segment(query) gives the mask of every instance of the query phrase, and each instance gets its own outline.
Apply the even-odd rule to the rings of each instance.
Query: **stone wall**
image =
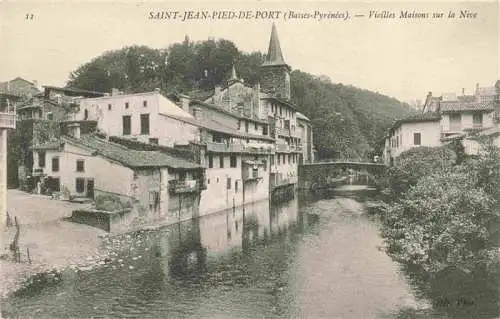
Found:
[[[260,86],[262,91],[275,97],[286,99],[290,99],[290,88],[289,77],[287,77],[288,71],[286,66],[268,66],[266,67],[262,67],[261,72]]]

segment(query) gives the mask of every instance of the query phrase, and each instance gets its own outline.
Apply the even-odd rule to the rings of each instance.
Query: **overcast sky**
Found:
[[[444,92],[461,92],[462,88],[470,95],[477,82],[482,86],[491,86],[499,77],[499,6],[497,2],[481,3],[443,3],[413,4],[408,2],[371,4],[367,3],[343,2],[332,3],[308,1],[287,3],[281,2],[186,2],[140,2],[124,1],[109,3],[83,1],[70,3],[61,2],[45,3],[29,1],[11,2],[7,0],[0,3],[0,82],[19,76],[46,85],[64,85],[71,71],[107,50],[111,50],[134,44],[160,48],[182,41],[185,35],[196,41],[214,37],[232,40],[239,49],[247,52],[267,50],[272,21],[276,23],[285,61],[294,68],[317,75],[326,75],[336,83],[350,84],[408,101],[417,99],[424,100],[428,90],[438,95]],[[282,10],[279,19],[247,20],[148,20],[150,11],[183,11],[189,10],[233,10]],[[445,17],[452,11],[468,10],[477,13],[476,19],[368,19],[370,10],[394,12],[398,18],[401,10],[424,12],[443,12]],[[297,12],[348,12],[350,16],[361,14],[366,16],[347,20],[284,19],[283,14],[291,10]],[[34,14],[33,20],[26,20],[26,14]]]

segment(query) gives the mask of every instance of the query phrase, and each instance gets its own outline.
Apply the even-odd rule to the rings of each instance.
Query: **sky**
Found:
[[[316,75],[326,75],[335,83],[342,83],[381,93],[405,101],[424,100],[427,92],[432,91],[434,95],[450,92],[472,94],[477,82],[482,86],[492,86],[500,77],[500,55],[499,2],[442,2],[414,3],[406,1],[376,3],[371,2],[279,1],[245,1],[239,2],[217,1],[141,1],[125,0],[109,2],[95,1],[17,1],[5,0],[0,3],[0,82],[20,76],[28,80],[35,80],[41,85],[64,86],[70,72],[106,51],[133,45],[145,45],[155,48],[167,48],[171,43],[181,42],[187,34],[194,42],[212,37],[232,40],[241,51],[267,51],[272,22],[276,24],[285,61],[293,68]],[[205,11],[212,15],[214,11],[250,11],[260,18],[242,19],[202,19],[182,21],[183,12],[192,10],[196,12]],[[296,13],[336,13],[349,14],[349,19],[290,18],[290,11]],[[425,13],[444,13],[443,18],[399,18],[401,10]],[[150,12],[156,13],[161,11],[179,11],[180,19],[149,20]],[[475,18],[458,18],[461,9],[477,14]],[[280,16],[262,17],[269,11],[280,11]],[[449,11],[457,13],[455,18],[448,18]],[[389,13],[394,13],[395,18],[383,18]],[[379,18],[369,17],[370,12],[377,13]]]

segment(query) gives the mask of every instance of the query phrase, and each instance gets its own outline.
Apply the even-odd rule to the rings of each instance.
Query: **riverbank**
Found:
[[[89,205],[53,200],[49,197],[31,194],[16,190],[8,190],[8,211],[12,220],[17,219],[19,226],[19,235],[18,242],[20,262],[15,261],[9,247],[16,235],[16,227],[3,228],[1,232],[0,271],[0,296],[5,296],[21,288],[28,279],[40,273],[48,272],[52,270],[61,271],[68,268],[79,268],[84,269],[102,261],[106,256],[101,237],[105,236],[106,232],[102,230],[88,226],[69,222],[64,219],[70,216],[73,209],[86,207]]]

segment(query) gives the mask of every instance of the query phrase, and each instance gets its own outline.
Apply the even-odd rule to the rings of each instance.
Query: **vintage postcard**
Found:
[[[0,2],[0,203],[1,230],[0,273],[0,318],[470,318],[500,318],[500,6],[497,1],[471,2],[446,2],[206,1],[4,1]]]

